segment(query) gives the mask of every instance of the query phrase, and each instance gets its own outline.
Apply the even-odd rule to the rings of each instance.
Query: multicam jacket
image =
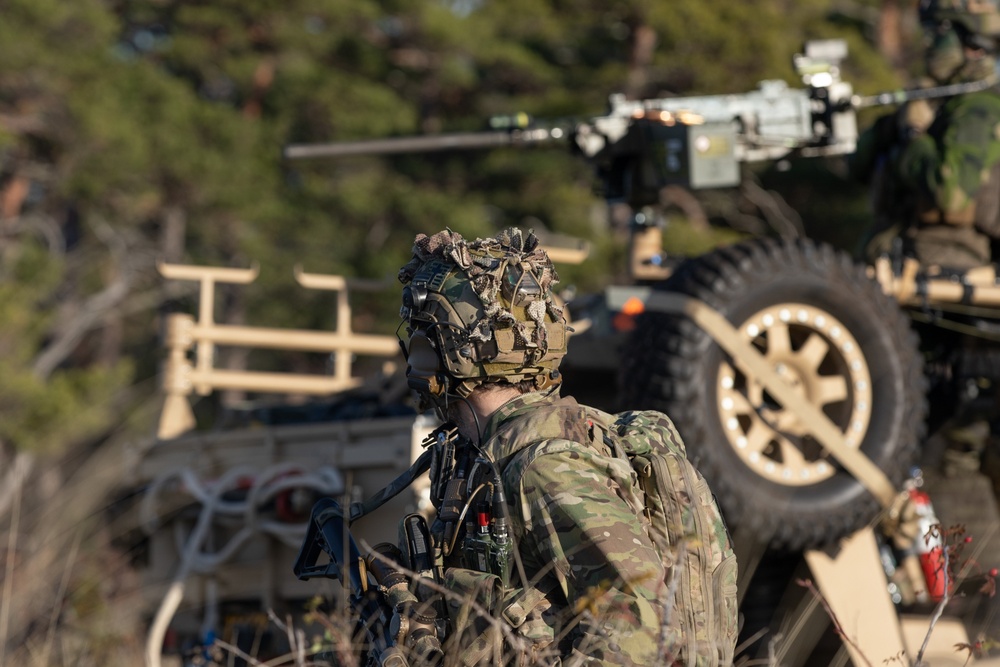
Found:
[[[511,513],[512,530],[529,584],[528,589],[539,592],[545,601],[535,608],[534,621],[519,630],[543,647],[548,641],[565,658],[589,659],[588,665],[658,665],[658,640],[663,612],[663,566],[639,516],[643,508],[634,488],[632,468],[627,460],[615,456],[593,432],[584,408],[573,399],[542,393],[528,393],[499,408],[486,425],[482,449],[500,468]],[[515,455],[520,451],[544,441],[559,441],[555,452],[536,457]],[[557,412],[536,409],[555,404],[566,409]]]

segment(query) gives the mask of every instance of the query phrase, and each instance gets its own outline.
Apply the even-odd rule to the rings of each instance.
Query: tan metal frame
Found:
[[[930,617],[926,615],[899,615],[886,591],[885,573],[880,561],[873,528],[867,526],[828,549],[806,551],[805,558],[816,585],[849,641],[844,642],[844,648],[854,665],[912,664],[926,639],[922,664],[937,667],[957,667],[965,665],[965,655],[956,646],[969,643],[969,636],[963,624],[957,619],[939,618],[934,624],[932,633]],[[972,663],[983,667],[999,664],[995,659]]]
[[[356,354],[390,358],[400,353],[398,340],[392,336],[358,334],[351,331],[350,289],[370,290],[384,288],[383,282],[350,280],[334,275],[306,273],[296,266],[295,279],[304,288],[333,291],[336,295],[336,324],[333,332],[226,325],[214,323],[215,284],[249,284],[258,277],[259,268],[240,269],[159,263],[158,270],[166,279],[200,282],[198,320],[187,314],[172,314],[168,317],[166,342],[168,351],[164,373],[165,404],[159,421],[158,438],[165,439],[176,437],[196,426],[188,397],[192,392],[205,396],[218,389],[235,389],[251,391],[314,395],[327,395],[359,386],[363,379],[352,376],[352,356]],[[229,370],[214,368],[215,345],[331,353],[335,359],[333,376]],[[193,349],[194,363],[188,358]]]
[[[895,273],[888,258],[883,257],[876,260],[873,275],[885,293],[896,298],[903,305],[919,305],[939,303],[965,303],[978,306],[1000,306],[1000,290],[995,267],[991,265],[970,269],[960,276],[943,274],[938,266],[922,266],[913,258],[905,258],[900,273]]]
[[[633,280],[656,281],[668,278],[671,272],[671,268],[658,263],[654,260],[663,254],[663,229],[658,225],[652,225],[633,229],[630,235],[629,256],[629,274]]]

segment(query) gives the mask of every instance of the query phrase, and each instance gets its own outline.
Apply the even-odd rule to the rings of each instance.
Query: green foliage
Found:
[[[179,1],[7,0],[0,32],[0,195],[19,177],[31,186],[11,219],[0,218],[0,234],[27,248],[24,239],[43,230],[57,242],[30,251],[50,268],[31,268],[31,280],[45,279],[25,290],[26,276],[5,268],[0,283],[8,318],[0,324],[5,380],[3,421],[0,438],[54,443],[62,430],[59,411],[80,423],[97,424],[100,411],[83,409],[122,389],[128,364],[109,364],[94,353],[116,318],[127,317],[119,357],[131,357],[140,381],[156,369],[155,260],[170,249],[161,236],[179,213],[183,221],[183,254],[172,259],[188,263],[262,267],[259,281],[243,290],[242,315],[249,324],[331,327],[330,295],[308,293],[292,281],[293,265],[312,272],[389,279],[385,295],[355,298],[360,318],[384,334],[396,328],[393,278],[416,234],[449,227],[469,236],[486,235],[508,224],[577,236],[592,242],[592,260],[582,267],[559,267],[565,283],[592,290],[624,276],[624,244],[610,232],[590,167],[562,147],[284,163],[279,154],[283,143],[373,138],[423,132],[483,129],[488,116],[522,111],[550,120],[600,115],[611,92],[645,95],[746,92],[764,78],[782,78],[798,86],[789,60],[807,38],[843,37],[851,44],[844,75],[862,93],[897,86],[897,77],[873,49],[867,25],[831,13],[828,0],[646,3],[635,0],[422,0],[418,1],[262,0]],[[129,292],[107,316],[90,326],[51,376],[39,377],[31,370],[62,324],[55,310],[70,312],[123,279]],[[732,237],[714,228],[701,235],[680,222],[666,230],[670,252],[693,252]],[[803,193],[802,181],[775,180],[804,215],[824,227],[834,209]],[[863,208],[844,202],[844,216],[861,217]],[[27,272],[32,260],[25,254],[17,271]]]
[[[747,235],[728,228],[696,226],[684,218],[672,219],[664,230],[663,239],[663,246],[668,255],[679,257],[695,257],[705,253],[719,246],[732,244],[744,239]]]
[[[40,452],[56,450],[69,440],[80,441],[105,427],[112,416],[112,395],[129,376],[129,364],[124,362],[110,368],[98,366],[62,369],[47,377],[40,376],[33,367],[39,344],[53,319],[51,315],[38,316],[57,285],[60,267],[49,259],[36,244],[25,244],[16,257],[8,251],[4,258],[4,270],[0,280],[0,375],[0,440],[18,448]]]

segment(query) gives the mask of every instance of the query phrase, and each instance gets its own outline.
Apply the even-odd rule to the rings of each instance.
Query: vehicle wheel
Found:
[[[846,254],[810,241],[759,240],[718,250],[684,263],[671,278],[656,288],[696,297],[724,315],[802,395],[822,410],[841,429],[849,446],[859,448],[899,486],[915,462],[926,415],[925,383],[917,338],[901,310]],[[731,526],[745,526],[777,548],[800,549],[832,542],[870,521],[880,509],[876,500],[822,448],[793,413],[782,408],[754,378],[742,372],[704,330],[685,317],[658,313],[643,313],[623,356],[622,390],[628,406],[658,409],[670,415],[685,440],[690,457],[707,477]]]

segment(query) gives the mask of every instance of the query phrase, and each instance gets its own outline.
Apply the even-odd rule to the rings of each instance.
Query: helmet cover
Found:
[[[404,286],[401,316],[407,323],[409,342],[403,345],[408,364],[408,383],[424,397],[447,395],[467,396],[475,387],[487,381],[516,382],[533,378],[538,389],[559,383],[558,365],[566,352],[568,328],[561,308],[553,301],[551,289],[559,280],[551,261],[530,230],[525,237],[519,229],[510,228],[493,237],[469,241],[451,230],[415,237],[412,260],[400,269],[399,280]]]

